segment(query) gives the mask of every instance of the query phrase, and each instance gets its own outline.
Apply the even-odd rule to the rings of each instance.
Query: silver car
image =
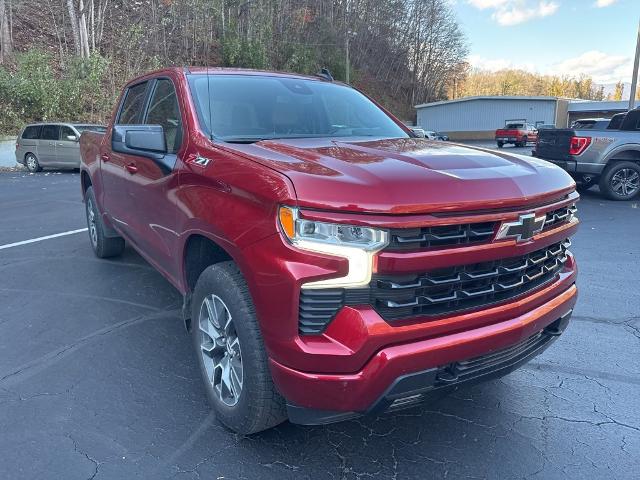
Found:
[[[57,168],[67,168],[74,169],[80,167],[80,156],[79,139],[82,132],[86,130],[105,132],[107,128],[100,125],[60,123],[43,123],[27,125],[21,133],[16,142],[16,161],[24,165],[32,172],[37,172],[46,167]]]

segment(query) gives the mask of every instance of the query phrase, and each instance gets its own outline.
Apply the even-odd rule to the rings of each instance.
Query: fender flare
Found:
[[[639,159],[640,157],[640,144],[636,143],[630,143],[628,144],[624,144],[616,147],[606,154],[603,163],[606,165],[618,155],[625,152],[630,151],[637,152]]]

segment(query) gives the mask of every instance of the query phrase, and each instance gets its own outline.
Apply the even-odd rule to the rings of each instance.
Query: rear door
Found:
[[[112,131],[106,141],[102,143],[100,152],[102,181],[104,186],[102,204],[115,225],[119,230],[128,235],[132,235],[132,213],[131,209],[132,199],[129,195],[131,191],[127,185],[131,180],[132,174],[127,170],[127,166],[133,162],[137,157],[117,152],[113,152],[111,148],[111,139]],[[147,99],[149,82],[145,81],[128,87],[124,94],[115,119],[115,124],[124,125],[130,125],[141,124]]]
[[[56,144],[59,139],[59,135],[60,127],[57,125],[43,125],[39,142],[38,143],[38,158],[40,165],[44,166],[56,164],[57,161],[56,156]]]
[[[56,144],[56,154],[57,162],[62,166],[73,168],[78,168],[80,165],[80,159],[79,136],[71,127],[64,125],[60,127],[59,141]]]

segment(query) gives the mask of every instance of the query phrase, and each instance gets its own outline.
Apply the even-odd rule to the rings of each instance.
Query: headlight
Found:
[[[388,244],[388,232],[372,228],[339,224],[333,224],[302,219],[298,217],[298,209],[282,206],[279,211],[279,222],[282,231],[293,244],[300,249],[333,255],[348,259],[349,263],[349,269],[346,276],[303,284],[303,288],[352,287],[366,286],[370,283],[373,265],[373,256]]]

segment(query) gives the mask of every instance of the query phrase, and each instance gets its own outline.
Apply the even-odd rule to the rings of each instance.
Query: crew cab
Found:
[[[513,123],[507,123],[504,129],[496,129],[495,138],[498,148],[502,148],[506,144],[513,144],[517,147],[525,147],[530,142],[534,142],[537,137],[537,130],[533,125],[523,122],[517,122]]]
[[[599,185],[600,192],[611,200],[629,200],[635,198],[640,191],[640,109],[635,109],[622,116],[616,115],[604,129],[596,130],[589,126],[585,129],[579,128],[544,130],[540,131],[533,155],[553,163],[569,172],[578,183],[578,189],[587,190],[595,185]]]
[[[219,420],[233,430],[246,434],[269,428],[287,419],[300,424],[323,424],[371,413],[410,407],[429,399],[432,395],[507,374],[549,347],[566,329],[577,297],[576,265],[569,243],[577,228],[575,183],[565,171],[541,160],[413,137],[409,129],[365,94],[329,78],[233,69],[175,68],[152,72],[126,84],[106,133],[84,132],[80,140],[82,157],[81,180],[91,246],[99,258],[119,255],[127,242],[172,283],[184,298],[183,317],[191,337],[207,396]]]

